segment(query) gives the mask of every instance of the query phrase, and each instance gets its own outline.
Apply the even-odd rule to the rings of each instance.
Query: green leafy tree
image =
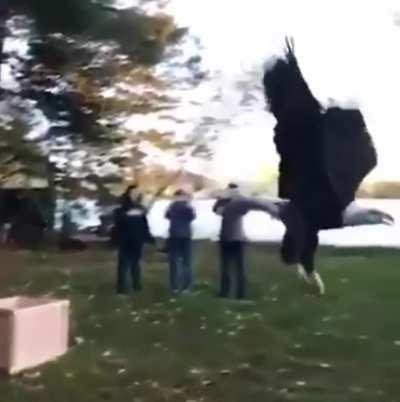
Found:
[[[133,132],[123,128],[123,122],[133,114],[142,114],[169,108],[173,101],[158,91],[166,85],[153,75],[151,67],[161,61],[166,47],[174,44],[186,32],[176,27],[172,18],[165,15],[148,16],[133,8],[121,10],[114,8],[110,1],[70,0],[61,2],[52,0],[13,0],[0,3],[0,17],[3,27],[2,44],[5,38],[20,35],[23,30],[29,49],[28,57],[12,54],[3,55],[14,67],[14,77],[19,84],[18,88],[3,91],[3,99],[7,102],[19,103],[34,102],[34,107],[42,112],[51,124],[50,130],[34,144],[42,149],[47,149],[47,156],[56,166],[55,181],[60,190],[86,191],[90,192],[107,191],[109,182],[121,181],[126,167],[140,167],[143,156],[137,146],[145,139],[164,149],[171,149],[182,144],[174,145],[172,138],[175,133]],[[24,158],[24,163],[29,160],[15,149],[33,147],[33,142],[21,143],[13,147],[15,158]],[[0,131],[0,138],[9,141],[11,136]],[[144,85],[148,88],[144,91],[134,89]],[[22,112],[10,118],[18,120]],[[30,129],[28,123],[25,133]],[[105,97],[107,91],[112,94]]]

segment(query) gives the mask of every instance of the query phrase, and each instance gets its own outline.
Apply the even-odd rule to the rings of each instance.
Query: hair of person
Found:
[[[120,199],[120,203],[123,208],[127,208],[128,207],[132,204],[132,200],[130,198],[130,192],[133,190],[138,188],[137,184],[135,183],[128,185],[121,197]],[[140,198],[138,195],[138,200],[139,202]]]
[[[135,183],[131,183],[133,184],[128,185],[125,191],[126,194],[127,192],[127,195],[130,191],[138,188],[138,185]]]
[[[177,189],[174,194],[174,196],[179,197],[177,196],[182,196],[186,195],[185,191],[181,189]]]

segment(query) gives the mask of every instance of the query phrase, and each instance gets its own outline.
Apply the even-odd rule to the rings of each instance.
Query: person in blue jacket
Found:
[[[192,263],[192,229],[191,225],[196,217],[196,213],[189,200],[189,196],[183,190],[179,190],[174,193],[175,198],[166,211],[165,216],[169,221],[169,232],[167,245],[169,264],[169,270],[170,287],[173,293],[181,291],[189,291],[193,284]]]

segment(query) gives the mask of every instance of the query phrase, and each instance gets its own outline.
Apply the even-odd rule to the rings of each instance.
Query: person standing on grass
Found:
[[[222,222],[219,237],[220,261],[220,287],[218,297],[230,297],[231,285],[233,274],[236,278],[236,299],[244,299],[246,294],[245,246],[247,241],[244,232],[242,219],[244,215],[253,210],[269,212],[270,207],[259,200],[242,196],[239,189],[238,185],[234,183],[230,183],[223,196],[216,200],[212,211],[222,217]],[[235,272],[232,272],[231,265],[235,265]]]
[[[189,196],[182,190],[177,190],[174,195],[174,200],[169,206],[164,216],[170,221],[167,247],[169,263],[169,281],[172,292],[176,293],[182,291],[190,291],[193,282],[192,265],[192,230],[191,225],[196,217],[195,211],[190,202]]]
[[[141,202],[141,197],[136,184],[129,186],[121,197],[121,206],[114,211],[114,223],[115,233],[114,231],[115,240],[118,250],[117,279],[116,290],[118,294],[124,294],[128,293],[127,284],[128,273],[130,273],[133,290],[138,291],[142,290],[141,269],[141,262],[143,247],[146,242],[154,243],[154,239],[150,232],[148,221],[146,215],[147,211]]]

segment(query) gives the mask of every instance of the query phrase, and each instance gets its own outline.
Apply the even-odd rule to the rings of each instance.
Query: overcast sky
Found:
[[[172,0],[169,7],[180,24],[189,26],[191,33],[199,37],[204,48],[202,54],[205,62],[210,69],[222,73],[221,84],[225,85],[226,95],[224,100],[226,109],[234,107],[229,100],[233,93],[228,90],[229,85],[243,78],[247,71],[253,71],[261,77],[263,64],[269,57],[282,51],[285,35],[291,35],[295,38],[296,52],[304,75],[315,95],[324,104],[332,97],[339,104],[357,104],[362,110],[379,153],[379,166],[371,175],[371,179],[400,180],[400,99],[400,26],[396,26],[396,13],[400,12],[400,1],[354,0],[281,0],[277,1],[259,0],[236,0],[228,2],[224,0]],[[215,150],[214,167],[225,175],[255,176],[261,170],[274,165],[277,160],[272,142],[272,131],[273,119],[264,112],[264,104],[260,102],[254,106],[253,113],[248,113],[236,127],[222,131]],[[246,168],[238,168],[238,157],[243,155]]]

